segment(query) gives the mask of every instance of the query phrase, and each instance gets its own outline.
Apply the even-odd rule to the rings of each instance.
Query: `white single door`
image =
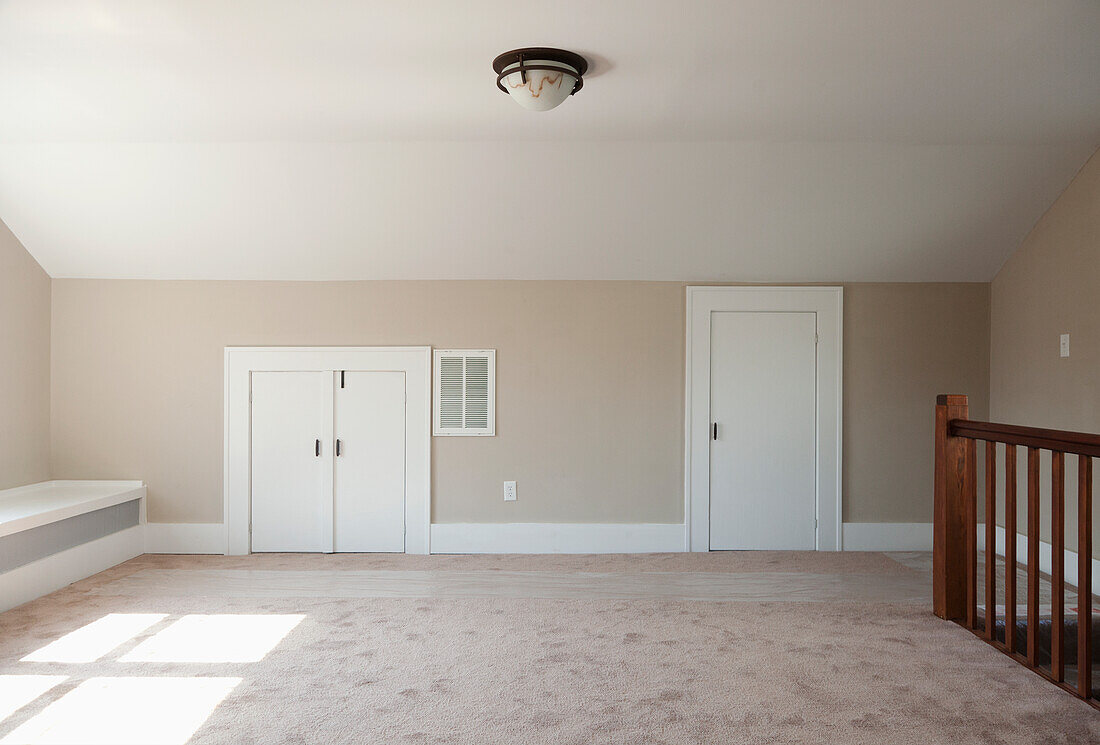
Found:
[[[712,550],[757,549],[788,550],[815,550],[816,540],[816,314],[811,312],[716,312],[712,314],[711,363],[710,546]]]
[[[339,552],[404,552],[405,545],[405,372],[369,371],[337,372],[335,430],[339,452],[335,460],[334,487],[334,528],[335,550]]]
[[[251,459],[251,547],[253,552],[328,552],[332,550],[332,500],[331,491],[332,457],[331,446],[332,374],[324,372],[252,372]]]

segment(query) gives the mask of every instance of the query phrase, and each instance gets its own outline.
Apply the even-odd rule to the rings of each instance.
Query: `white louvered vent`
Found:
[[[495,350],[434,350],[434,397],[433,435],[445,435],[492,436],[495,432]]]

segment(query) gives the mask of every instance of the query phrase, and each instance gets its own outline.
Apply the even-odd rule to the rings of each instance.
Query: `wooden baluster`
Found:
[[[1027,495],[1028,552],[1027,561],[1027,664],[1034,668],[1038,666],[1039,627],[1039,533],[1040,529],[1039,448],[1028,447],[1027,477],[1028,482]]]
[[[1092,581],[1092,456],[1079,455],[1078,460],[1078,651],[1078,693],[1087,700],[1091,695],[1091,659]]]
[[[1004,548],[1005,564],[1005,644],[1007,653],[1014,653],[1016,649],[1016,604],[1017,572],[1016,541],[1017,509],[1016,499],[1017,483],[1017,447],[1013,445],[1006,445],[1005,458],[1005,544]]]
[[[966,439],[966,453],[965,476],[963,486],[966,514],[966,613],[967,627],[972,630],[977,628],[977,501],[976,440]]]
[[[967,615],[966,586],[966,534],[967,528],[966,501],[964,485],[969,468],[967,461],[969,453],[965,438],[950,436],[949,423],[953,420],[968,420],[968,398],[963,395],[941,395],[937,397],[936,416],[934,507],[933,596],[933,611],[938,617],[949,620],[960,619]]]
[[[987,639],[991,641],[995,640],[996,600],[995,590],[996,564],[995,539],[996,511],[996,442],[986,441],[985,508],[985,630]]]
[[[1064,453],[1055,451],[1052,455],[1051,481],[1052,487],[1051,495],[1052,501],[1051,513],[1052,521],[1052,558],[1051,581],[1052,604],[1051,635],[1051,674],[1055,681],[1062,682],[1064,678],[1064,652],[1063,648],[1064,620]]]

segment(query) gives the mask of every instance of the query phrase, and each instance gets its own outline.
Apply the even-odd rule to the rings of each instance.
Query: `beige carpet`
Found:
[[[63,680],[0,722],[0,742],[46,742],[67,726],[86,738],[124,728],[108,704],[74,711],[89,720],[74,729],[71,692],[135,676],[147,683],[146,707],[189,743],[785,743],[1100,743],[1100,712],[1037,677],[953,624],[939,621],[921,603],[773,602],[582,598],[245,598],[228,596],[212,584],[209,596],[106,594],[140,572],[189,569],[316,571],[328,581],[343,570],[493,572],[730,572],[853,576],[869,583],[911,579],[921,573],[881,554],[750,554],[578,557],[434,557],[370,556],[144,557],[0,616],[0,676],[57,676]],[[303,617],[257,661],[172,662],[143,651],[162,632],[192,613]],[[92,662],[21,661],[32,652],[108,614],[166,614],[163,618]],[[227,679],[228,694],[214,707],[185,691],[212,678]],[[183,694],[156,696],[157,679],[182,679]],[[67,724],[51,730],[41,722],[67,710]],[[219,645],[200,635],[190,649]]]

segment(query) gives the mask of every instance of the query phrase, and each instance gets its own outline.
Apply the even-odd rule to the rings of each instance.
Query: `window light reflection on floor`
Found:
[[[34,700],[63,681],[67,679],[67,676],[52,675],[0,675],[0,722],[6,719],[16,711]]]
[[[187,615],[140,644],[121,658],[122,662],[216,663],[248,663],[261,661],[305,616],[288,614],[270,615]]]
[[[167,614],[109,614],[64,636],[21,659],[25,662],[86,663],[95,661],[120,645],[167,617]]]
[[[82,683],[0,740],[1,745],[184,745],[230,692],[241,682],[240,678],[216,677],[171,678],[163,677],[120,677],[116,678],[92,678]]]

